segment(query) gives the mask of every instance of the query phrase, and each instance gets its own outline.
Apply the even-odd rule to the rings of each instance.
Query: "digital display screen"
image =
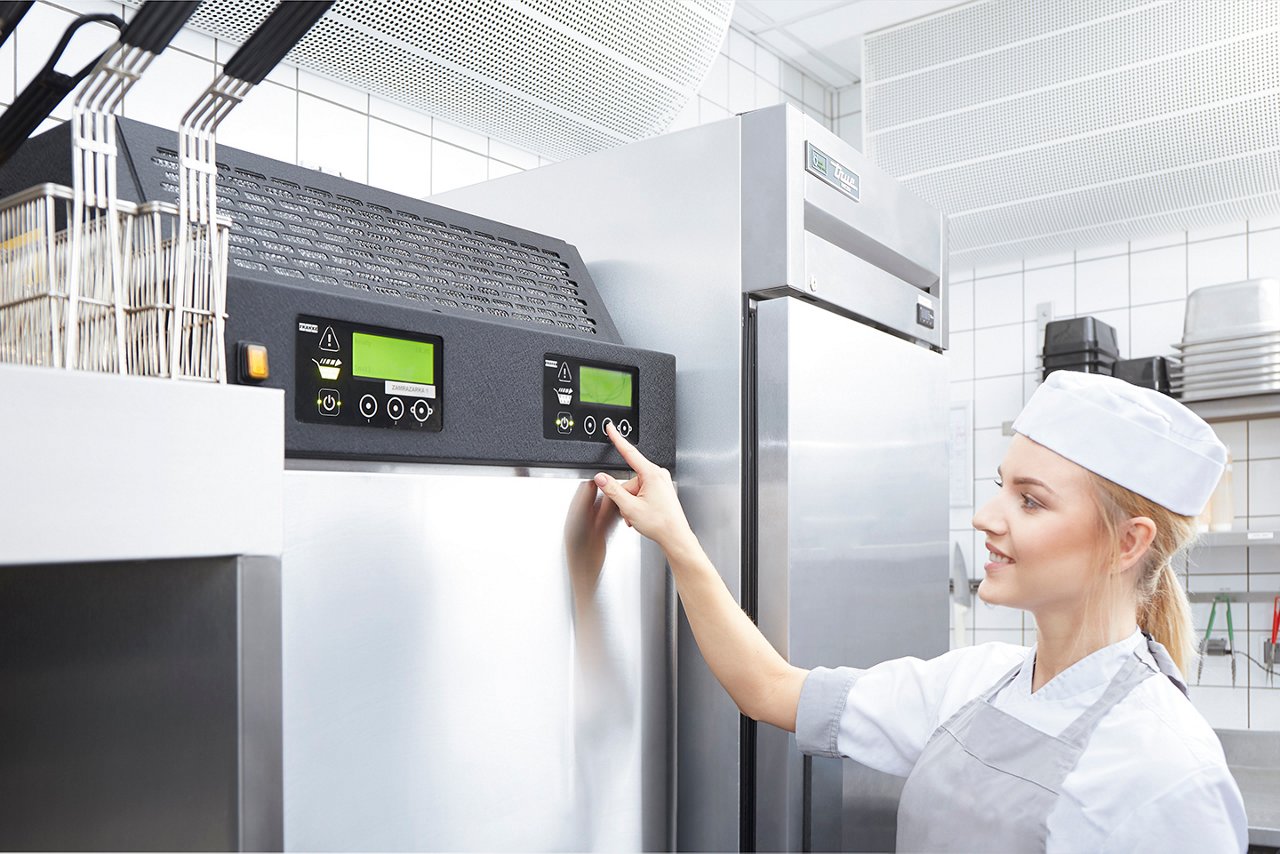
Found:
[[[354,375],[368,378],[428,384],[434,384],[434,345],[430,343],[386,337],[357,332],[352,332],[352,371]]]
[[[632,377],[630,373],[584,366],[580,366],[580,400],[585,403],[624,407],[629,407],[633,405]]]

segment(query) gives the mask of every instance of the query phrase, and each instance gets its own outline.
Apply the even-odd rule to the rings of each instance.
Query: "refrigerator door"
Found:
[[[760,302],[756,308],[758,469],[758,624],[777,649],[796,666],[866,666],[901,656],[934,657],[948,649],[947,477],[945,360],[941,354],[791,297]],[[893,850],[899,780],[841,760],[801,757],[792,734],[762,724],[757,731],[756,818],[757,850]]]
[[[671,848],[671,618],[674,607],[660,553],[625,526],[599,527],[586,472],[557,471],[527,477],[511,470],[410,465],[294,463],[285,475],[286,528],[283,580],[284,841],[287,850],[544,850],[665,850]]]

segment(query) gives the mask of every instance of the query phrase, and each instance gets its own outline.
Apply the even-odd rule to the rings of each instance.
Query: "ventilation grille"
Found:
[[[663,131],[697,91],[716,56],[727,31],[732,2],[657,0],[444,0],[408,3],[390,0],[340,0],[288,56],[286,61],[551,158],[561,159],[621,144]],[[239,45],[276,4],[263,0],[207,0],[193,16],[190,27]]]
[[[1193,3],[1134,0],[1080,0],[1063,4],[989,0],[951,9],[933,17],[866,36],[864,86],[866,152],[875,162],[950,216],[952,261],[986,263],[1280,213],[1280,2]]]
[[[324,289],[343,287],[443,313],[482,315],[505,323],[537,328],[551,327],[582,336],[596,336],[599,324],[580,290],[574,266],[554,250],[411,211],[401,210],[314,186],[219,162],[219,210],[231,216],[229,277],[272,277]],[[160,172],[160,189],[177,200],[177,152],[156,147],[150,161]],[[433,206],[433,213],[447,211]]]

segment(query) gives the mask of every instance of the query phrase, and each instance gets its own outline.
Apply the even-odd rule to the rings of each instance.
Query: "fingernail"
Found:
[[[606,486],[608,481],[608,477],[603,473],[599,473],[593,478],[596,485],[602,488]]]

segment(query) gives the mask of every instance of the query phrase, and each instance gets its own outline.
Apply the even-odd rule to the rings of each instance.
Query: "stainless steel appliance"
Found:
[[[235,381],[284,391],[283,552],[280,575],[283,838],[286,850],[664,850],[672,847],[674,604],[659,554],[630,530],[611,528],[584,479],[623,464],[602,432],[609,419],[653,458],[674,465],[674,358],[625,345],[575,248],[560,240],[220,146],[220,209],[231,216],[226,355]],[[174,134],[121,119],[122,194],[131,201],[169,200],[176,192]],[[57,128],[15,156],[8,180],[58,180],[69,147]],[[262,347],[268,355],[269,377],[260,378]]]
[[[679,363],[677,460],[681,496],[695,530],[729,586],[779,650],[797,665],[868,665],[896,655],[934,656],[947,650],[947,512],[945,224],[943,218],[822,127],[788,107],[776,107],[452,192],[439,197],[444,204],[565,237],[578,245],[627,342],[675,353]],[[789,734],[745,720],[711,677],[683,620],[679,632],[677,843],[681,850],[892,850],[899,781],[848,763],[800,757]]]

